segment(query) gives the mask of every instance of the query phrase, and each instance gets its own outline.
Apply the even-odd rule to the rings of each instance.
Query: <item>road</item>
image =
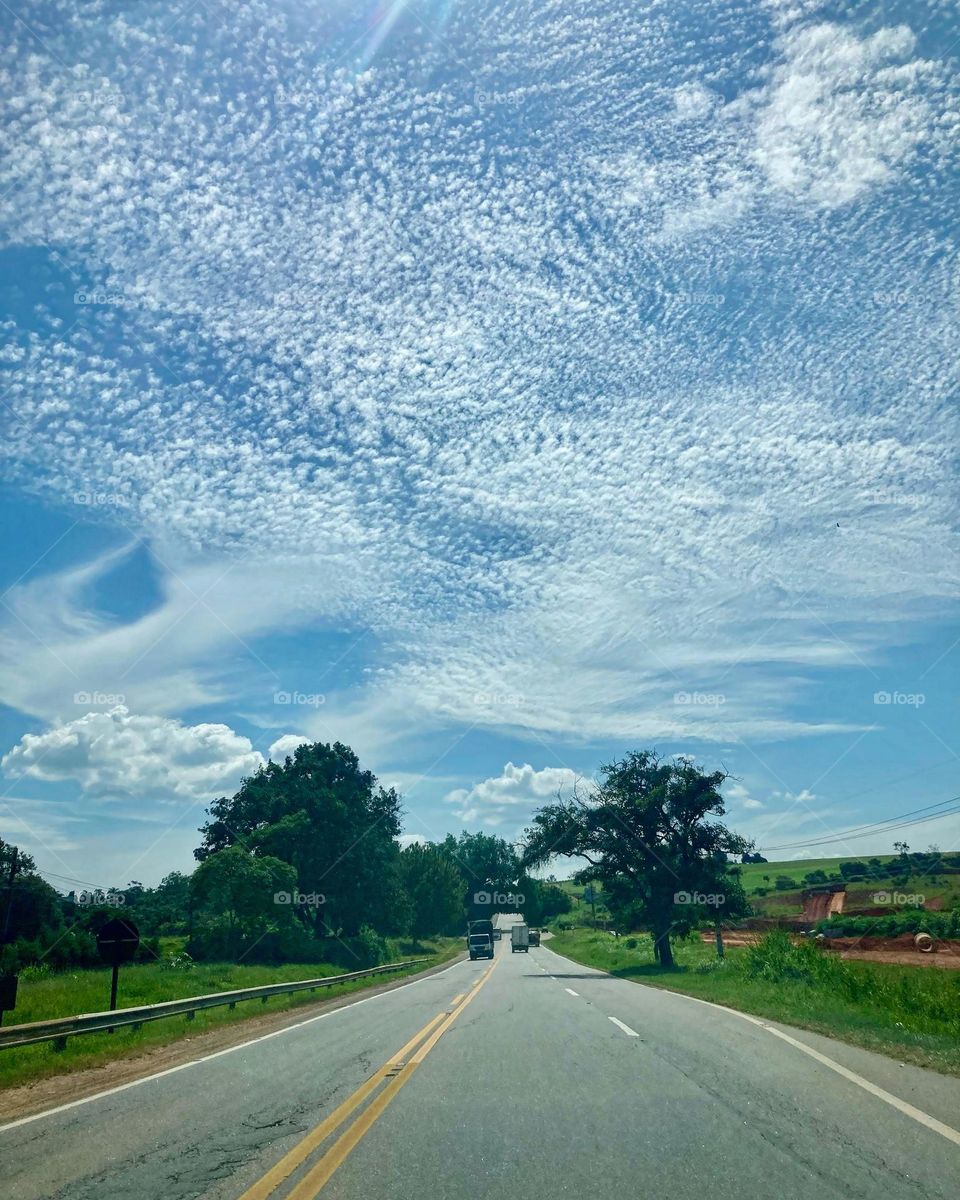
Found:
[[[831,1200],[835,1197],[955,1197],[960,1179],[960,1147],[934,1125],[958,1125],[960,1082],[807,1034],[794,1036],[827,1058],[823,1062],[757,1024],[692,999],[610,978],[556,955],[546,945],[514,956],[506,939],[498,943],[496,961],[459,962],[447,970],[120,1091],[0,1130],[0,1176],[5,1200],[307,1200],[319,1192],[325,1200],[539,1200],[546,1197],[630,1198],[654,1195],[659,1200]],[[935,1127],[892,1106],[891,1096],[924,1111]]]

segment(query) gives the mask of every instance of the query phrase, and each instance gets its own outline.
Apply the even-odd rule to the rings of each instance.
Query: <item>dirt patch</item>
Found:
[[[428,977],[464,959],[463,953],[428,969],[381,985],[357,990],[333,999],[299,1006],[292,1010],[256,1016],[158,1047],[136,1057],[120,1059],[90,1068],[86,1068],[0,1091],[0,1122],[14,1120],[113,1088],[296,1024],[327,1011],[333,1011],[362,998],[390,991],[414,980]]]
[[[835,952],[848,959],[943,969],[960,969],[960,941],[935,939],[933,953],[922,953],[916,949],[912,933],[892,938],[866,937],[825,938],[818,943],[828,951]],[[762,936],[760,932],[738,930],[724,933],[724,944],[729,947],[743,947],[756,944]],[[702,932],[703,941],[712,944],[714,939],[713,932]],[[795,943],[805,940],[799,937],[792,937]]]

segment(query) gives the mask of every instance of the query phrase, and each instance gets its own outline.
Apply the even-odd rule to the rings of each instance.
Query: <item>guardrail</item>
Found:
[[[0,1049],[18,1047],[52,1040],[55,1049],[64,1049],[67,1037],[128,1026],[136,1029],[146,1022],[183,1014],[192,1019],[197,1011],[224,1005],[234,1008],[238,1002],[255,999],[265,1002],[272,996],[303,991],[311,991],[358,979],[397,971],[432,961],[426,957],[344,974],[315,979],[273,984],[155,1003],[138,1007],[67,1017],[0,1028]]]

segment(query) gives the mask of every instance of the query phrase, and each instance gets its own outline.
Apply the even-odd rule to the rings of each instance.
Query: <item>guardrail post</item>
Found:
[[[52,1045],[54,1051],[59,1052],[65,1051],[67,1047],[67,1036],[61,1036],[54,1039]]]

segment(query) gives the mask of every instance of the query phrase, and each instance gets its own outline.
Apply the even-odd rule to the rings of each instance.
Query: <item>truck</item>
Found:
[[[492,919],[479,919],[468,922],[467,948],[471,962],[480,957],[494,958],[494,931]]]
[[[522,952],[528,953],[529,949],[529,928],[524,924],[514,924],[511,930],[511,953]]]

